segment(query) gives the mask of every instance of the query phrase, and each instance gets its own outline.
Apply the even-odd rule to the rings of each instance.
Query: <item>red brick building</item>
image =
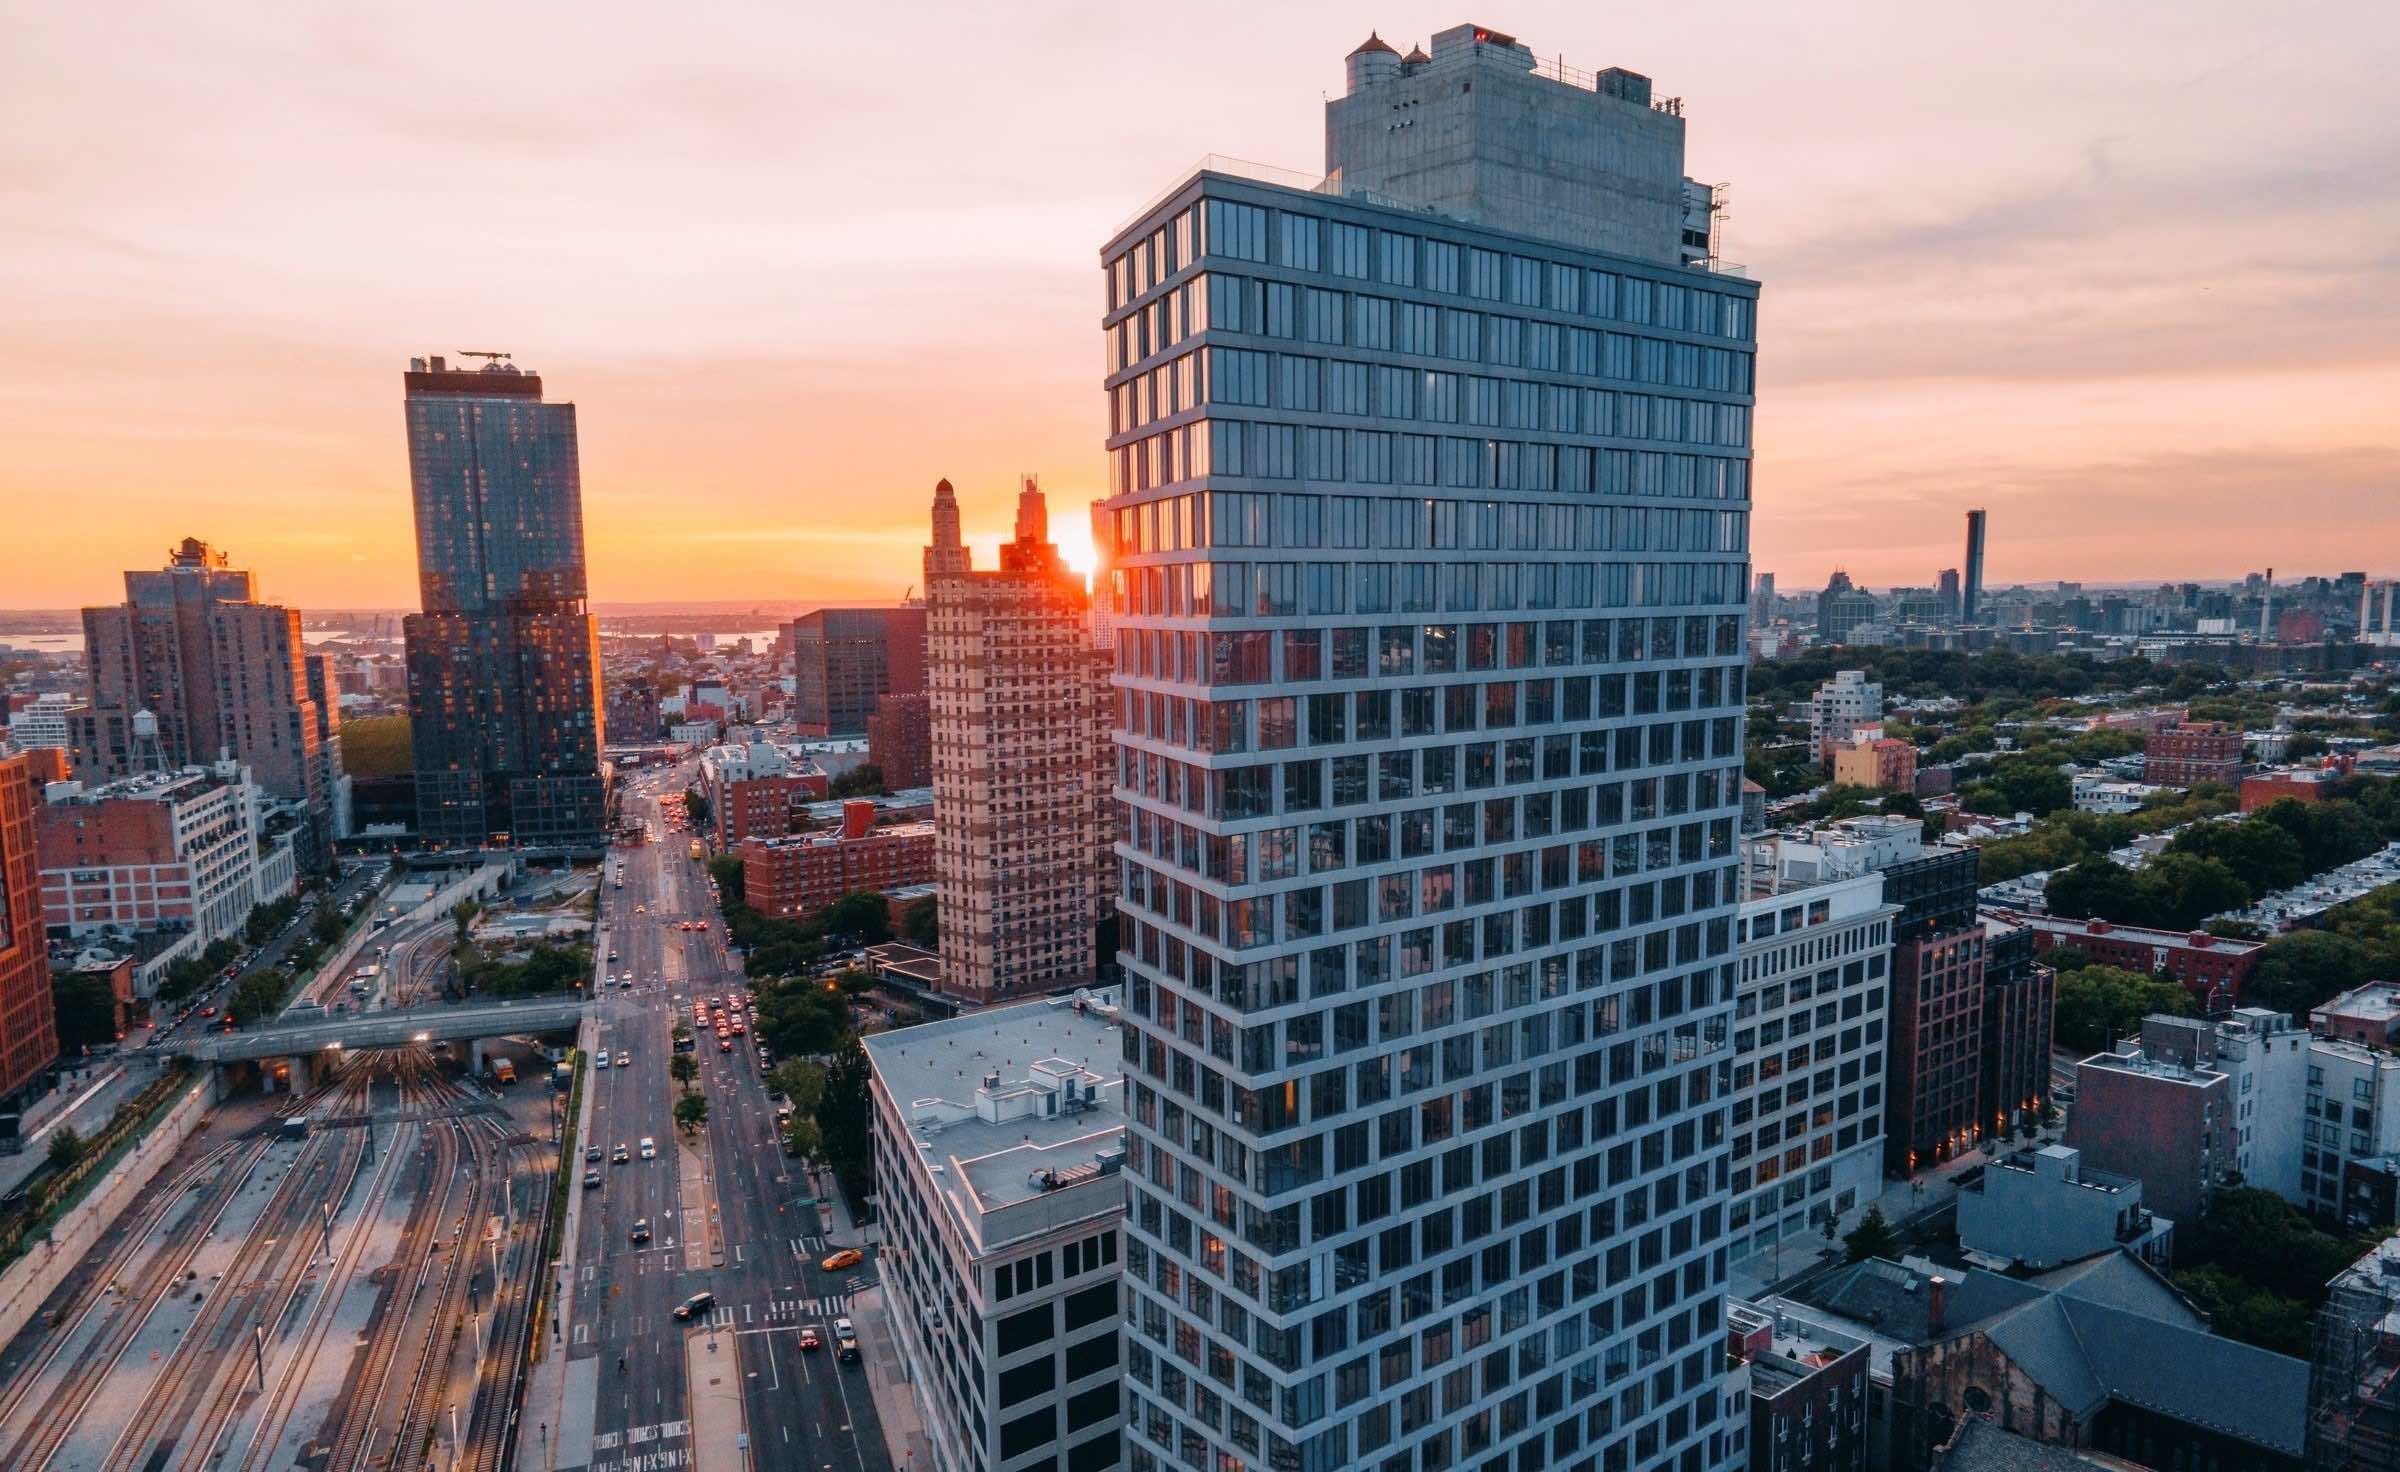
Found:
[[[908,694],[889,694],[879,698],[867,726],[869,761],[881,771],[886,788],[894,790],[930,786],[933,779],[930,696],[922,691]]]
[[[2229,1075],[2206,1065],[2193,1066],[2147,1055],[2137,1043],[2081,1061],[2076,1075],[2077,1099],[2069,1117],[2065,1144],[2082,1152],[2084,1166],[2142,1180],[2146,1207],[2177,1222],[2195,1218],[2235,1166],[2237,1141]]]
[[[744,840],[733,849],[742,862],[746,903],[763,914],[805,920],[852,891],[877,891],[930,882],[935,878],[934,824],[916,823],[875,827],[875,806],[864,799],[845,802],[842,826],[832,832]]]
[[[2239,1004],[2243,987],[2256,966],[2265,943],[2217,936],[2202,932],[2165,931],[2117,924],[2099,919],[2074,919],[1996,911],[2012,924],[2033,930],[2039,952],[2063,947],[2079,952],[2094,962],[2183,984],[2205,1009]]]
[[[25,755],[0,755],[0,1097],[17,1093],[58,1056],[51,975],[48,960],[40,861],[34,817],[39,804],[33,760]]]
[[[801,826],[798,815],[805,805],[829,797],[829,777],[812,763],[796,761],[771,743],[757,742],[712,748],[702,756],[698,785],[709,806],[707,825],[715,851],[724,854],[746,839],[783,837]]]
[[[1985,953],[1988,939],[1982,925],[1898,939],[1895,945],[1886,1098],[1886,1163],[1896,1174],[1908,1174],[1969,1149],[1981,1139]]]
[[[2320,802],[2330,795],[2332,784],[2346,773],[2340,767],[2281,768],[2253,773],[2242,779],[2239,792],[2241,812],[2246,814],[2285,799],[2308,803]]]
[[[2187,788],[2205,781],[2235,782],[2239,777],[2244,744],[2242,734],[2215,722],[2190,722],[2158,730],[2149,736],[2145,749],[2144,779],[2149,782]]]

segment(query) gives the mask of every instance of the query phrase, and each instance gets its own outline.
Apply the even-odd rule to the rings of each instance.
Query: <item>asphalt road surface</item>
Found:
[[[836,1362],[829,1329],[873,1263],[839,1274],[824,1274],[814,1186],[781,1152],[753,1036],[738,1037],[727,1053],[703,1030],[695,1052],[710,1110],[694,1169],[680,1170],[672,1107],[678,1089],[668,1071],[673,1023],[689,1020],[692,1000],[743,992],[702,867],[689,859],[689,833],[667,826],[657,797],[683,791],[689,770],[631,785],[623,798],[624,818],[651,822],[660,841],[611,851],[610,867],[623,863],[623,888],[602,875],[604,938],[602,970],[635,983],[605,989],[599,1046],[610,1050],[612,1067],[587,1074],[594,1092],[591,1143],[602,1152],[599,1184],[585,1190],[569,1359],[599,1358],[593,1472],[621,1465],[630,1453],[683,1451],[691,1435],[685,1348],[691,1326],[672,1317],[674,1307],[701,1289],[712,1291],[744,1386],[752,1466],[764,1472],[815,1472],[827,1466],[885,1472],[892,1466],[860,1365]],[[804,1354],[800,1330],[813,1325],[828,1347]],[[638,1142],[647,1135],[657,1143],[657,1159],[642,1160]],[[650,1241],[632,1241],[633,1224],[647,1217]],[[677,926],[707,920],[705,932]],[[612,1162],[620,1143],[631,1159]]]

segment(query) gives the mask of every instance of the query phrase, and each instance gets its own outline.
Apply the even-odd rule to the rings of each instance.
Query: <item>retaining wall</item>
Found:
[[[136,1146],[117,1162],[103,1181],[48,1229],[47,1238],[0,1274],[0,1344],[11,1339],[32,1320],[47,1299],[142,1190],[172,1160],[216,1103],[216,1069],[201,1069],[179,1102],[171,1106]]]

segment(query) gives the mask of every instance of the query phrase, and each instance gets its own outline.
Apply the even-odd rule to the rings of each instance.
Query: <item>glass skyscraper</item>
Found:
[[[599,765],[603,733],[595,624],[587,608],[575,407],[542,402],[541,378],[497,359],[475,369],[453,368],[440,357],[410,361],[405,401],[423,611],[403,620],[420,835],[445,846],[473,846],[503,834],[522,845],[585,845],[602,835],[606,799]]]
[[[1328,180],[1299,180],[1213,160],[1178,181],[1103,248],[1112,484],[1103,524],[1116,624],[1121,960],[1127,972],[1127,1465],[1132,1468],[1713,1470],[1742,1461],[1743,1424],[1722,1381],[1752,386],[1756,286],[1723,266],[1687,209],[1681,109],[1632,72],[1573,73],[1488,30],[1460,26],[1406,57],[1375,39],[1349,59],[1349,94],[1328,104]]]

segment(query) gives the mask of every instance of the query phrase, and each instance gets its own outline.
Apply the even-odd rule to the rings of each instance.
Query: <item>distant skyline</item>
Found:
[[[1728,254],[1763,280],[1754,565],[1798,593],[1841,566],[1868,585],[1924,584],[1960,561],[1963,508],[1991,509],[1987,585],[2400,571],[2400,150],[2385,80],[2400,60],[2400,21],[2384,6],[2323,4],[2295,17],[2234,4],[1952,12],[1883,3],[1606,13],[1564,4],[1247,7],[1206,28],[1241,45],[1161,45],[1115,10],[927,4],[893,14],[712,5],[668,19],[536,2],[495,11],[443,0],[372,14],[279,3],[147,13],[137,36],[107,11],[1,0],[0,115],[15,146],[0,155],[0,505],[12,511],[0,606],[62,608],[97,602],[187,534],[227,549],[271,598],[302,608],[415,606],[399,374],[408,356],[505,347],[579,411],[593,601],[897,599],[915,580],[933,482],[954,481],[967,525],[1004,525],[1021,470],[1041,473],[1061,547],[1083,558],[1084,504],[1103,491],[1097,247],[1116,225],[1209,149],[1314,171],[1343,55],[1372,29],[1403,46],[1463,19],[1487,20],[1576,65],[1632,67],[1685,101],[1693,176],[1732,183]]]

